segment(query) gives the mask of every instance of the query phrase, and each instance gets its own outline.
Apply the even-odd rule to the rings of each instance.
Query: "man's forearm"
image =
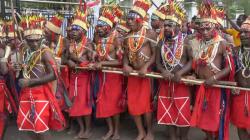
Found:
[[[51,74],[44,76],[41,78],[34,79],[30,79],[29,84],[30,87],[39,86],[40,85],[47,84],[49,82],[56,80],[56,76],[55,73],[51,73]]]
[[[75,62],[77,63],[81,63],[81,60],[78,58],[74,56],[71,56],[70,59]]]
[[[225,68],[219,72],[214,75],[215,80],[217,80],[221,79],[225,77],[229,74],[231,70],[230,67],[226,67],[228,68]]]
[[[189,60],[185,66],[184,64],[184,66],[181,70],[180,69],[177,73],[181,75],[181,76],[186,74],[191,71],[192,67],[192,60]]]

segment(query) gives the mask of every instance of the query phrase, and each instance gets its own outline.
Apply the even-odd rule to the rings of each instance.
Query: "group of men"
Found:
[[[42,16],[34,15],[23,16],[18,26],[11,21],[1,22],[0,37],[0,97],[0,130],[1,138],[4,131],[7,113],[17,113],[17,126],[20,131],[34,131],[34,139],[45,139],[43,133],[51,129],[59,131],[69,127],[69,133],[73,133],[75,120],[79,126],[79,131],[75,138],[88,139],[94,133],[91,122],[92,114],[97,118],[105,118],[109,130],[101,139],[106,140],[110,139],[115,140],[120,139],[120,114],[126,111],[127,106],[129,114],[133,117],[138,133],[136,140],[153,140],[155,136],[153,132],[153,112],[156,104],[157,120],[159,124],[168,126],[169,135],[171,140],[187,140],[188,131],[190,127],[197,127],[205,131],[207,140],[229,140],[229,123],[231,122],[237,127],[240,140],[249,140],[248,130],[250,126],[250,103],[249,90],[230,90],[226,88],[214,87],[215,84],[222,83],[226,84],[236,82],[238,87],[250,88],[250,18],[246,17],[241,23],[238,28],[241,43],[239,47],[234,47],[230,38],[222,29],[225,13],[208,0],[204,0],[199,8],[199,14],[192,25],[194,32],[188,36],[185,30],[186,18],[185,11],[180,3],[170,0],[163,4],[151,14],[151,28],[146,24],[147,12],[152,5],[148,0],[136,0],[126,16],[119,6],[105,5],[101,9],[96,27],[93,41],[87,38],[88,25],[87,20],[88,12],[86,4],[84,6],[80,5],[74,14],[72,23],[67,27],[67,37],[61,37],[62,16],[56,15],[47,21]],[[154,68],[163,79],[154,80],[148,77],[148,73],[151,73]],[[188,81],[204,81],[195,86]],[[154,94],[154,88],[160,89]],[[134,72],[138,76],[130,76]],[[13,86],[17,83],[17,87]]]

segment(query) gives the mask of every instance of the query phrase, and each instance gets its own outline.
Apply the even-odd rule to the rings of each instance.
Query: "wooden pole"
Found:
[[[163,79],[163,78],[160,73],[150,72],[152,73],[148,73],[144,76],[148,77],[153,78]],[[226,81],[218,81],[218,84],[223,85],[237,86],[237,83],[236,82]],[[201,84],[205,82],[205,80],[198,79],[194,80],[188,79],[183,79],[182,77],[184,83],[185,82],[192,82],[194,83]],[[116,68],[104,67],[101,69],[106,70],[111,70],[108,72],[114,71],[118,72],[122,74],[123,74],[123,73],[122,69]],[[133,71],[133,73],[130,73],[135,76],[140,76],[137,71]]]
[[[232,89],[239,90],[250,91],[250,88],[238,87],[236,82],[224,81],[217,81],[217,84],[211,86],[214,87],[221,88]],[[105,73],[123,74],[125,73],[122,70],[122,69],[110,67],[102,67],[101,71]],[[204,83],[205,81],[206,80],[198,79],[194,79],[196,80],[181,78],[181,81],[186,84],[200,85]],[[163,77],[158,73],[148,73],[144,76],[147,77],[152,78],[163,79]],[[89,70],[95,70],[89,67],[76,67],[76,69]],[[131,73],[129,73],[129,75],[134,76],[140,76],[138,72],[134,71]],[[66,67],[66,65],[59,65],[59,67]]]
[[[211,87],[224,88],[230,89],[241,90],[250,91],[250,88],[239,87],[233,86],[231,86],[236,84],[228,85],[222,85],[225,84],[225,82],[229,82],[227,81],[218,81],[218,84],[211,85],[213,86]],[[189,79],[181,78],[181,80],[183,83],[196,85],[200,85],[204,83],[204,80],[197,79],[193,80]],[[109,73],[119,74],[123,74],[123,72],[121,71],[106,70],[102,70],[102,72]],[[151,78],[162,78],[160,79],[164,78],[160,75],[148,74],[147,74],[144,76]],[[139,76],[139,74],[137,73],[131,72],[133,73],[129,73],[129,75],[134,76]],[[220,83],[224,83],[222,84]]]

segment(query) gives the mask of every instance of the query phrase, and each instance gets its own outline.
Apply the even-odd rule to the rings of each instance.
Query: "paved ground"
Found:
[[[132,139],[136,137],[136,129],[132,119],[126,115],[121,118],[121,140],[134,140]],[[29,135],[25,132],[19,132],[16,127],[15,122],[16,121],[10,121],[5,135],[4,140],[32,140],[26,135]],[[107,130],[105,126],[105,122],[102,120],[97,120],[99,121],[94,121],[94,128],[92,137],[88,140],[100,140],[100,138],[104,135]],[[64,131],[62,132],[49,132],[50,136],[47,140],[74,140],[74,135],[68,135],[66,132],[68,131]],[[155,140],[167,140],[167,130],[165,126],[156,125],[156,122],[154,126],[155,134]],[[193,128],[192,128],[189,133],[189,140],[204,140],[204,133],[197,129]],[[231,125],[230,132],[230,140],[239,140],[236,134],[236,129],[232,126]]]

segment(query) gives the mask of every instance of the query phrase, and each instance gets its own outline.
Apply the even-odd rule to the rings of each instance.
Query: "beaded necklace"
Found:
[[[250,78],[250,74],[246,75],[246,70],[250,71],[250,50],[244,49],[244,52],[242,48],[239,52],[240,62],[241,67],[242,65],[242,76],[247,79]]]
[[[136,55],[139,50],[141,49],[145,39],[146,31],[147,31],[145,27],[142,27],[142,28],[139,32],[135,33],[132,34],[131,37],[128,38],[129,54],[129,61],[133,63],[133,61],[134,63],[137,59]],[[137,36],[139,37],[136,37]]]
[[[208,65],[206,64],[212,63],[215,58],[219,47],[220,42],[220,38],[218,35],[217,37],[209,41],[205,41],[201,42],[199,46],[198,45],[198,50],[196,50],[195,58],[200,61],[198,62],[204,65]]]
[[[171,72],[177,65],[180,65],[180,61],[183,53],[183,42],[184,38],[182,33],[180,33],[172,40],[174,40],[173,43],[174,41],[173,45],[170,46],[169,44],[165,43],[165,40],[163,40],[163,46],[161,48],[161,54],[163,62],[163,64],[167,70]]]
[[[77,44],[76,42],[76,40],[72,46],[72,44],[70,45],[71,51],[72,52],[78,57],[81,57],[82,52],[83,54],[84,49],[86,46],[87,41],[87,37],[85,36],[83,36],[81,42]]]
[[[41,73],[40,69],[37,68],[36,65],[39,66],[43,67],[45,65],[39,64],[37,64],[38,60],[42,61],[41,60],[42,54],[46,51],[48,50],[49,51],[51,50],[48,48],[42,48],[44,49],[39,49],[35,51],[32,52],[29,50],[26,51],[26,56],[24,60],[24,65],[23,74],[24,78],[30,79],[30,75],[31,71],[38,79],[40,77],[38,76],[37,75],[33,70],[34,68],[40,71]],[[44,70],[45,72],[45,69]]]
[[[98,55],[101,59],[105,59],[109,53],[110,49],[110,48],[113,44],[115,36],[116,36],[116,32],[113,32],[109,37],[100,39],[98,42],[97,47],[96,45],[96,50]]]
[[[134,36],[140,34],[139,37],[140,38],[133,37],[129,37],[128,40],[129,50],[135,53],[139,50],[140,50],[144,42],[146,33],[146,29],[147,28],[143,27],[142,28],[139,32],[131,34],[133,35],[131,36]]]

